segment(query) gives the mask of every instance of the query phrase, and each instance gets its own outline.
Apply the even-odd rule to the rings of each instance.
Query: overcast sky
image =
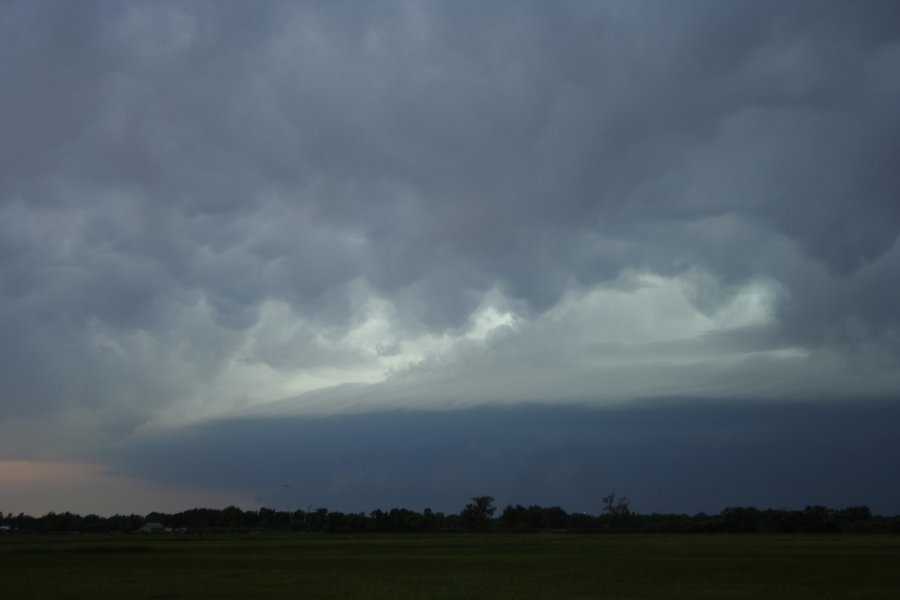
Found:
[[[473,494],[600,512],[599,498],[611,491],[630,494],[638,510],[720,510],[725,504],[869,503],[883,512],[900,512],[900,496],[885,479],[900,399],[900,3],[888,1],[602,1],[70,2],[48,1],[0,3],[0,510],[38,514],[49,509],[107,513],[226,505],[300,507],[319,502],[349,510],[429,505],[455,511]],[[803,478],[764,467],[776,447]],[[292,494],[274,494],[282,478]]]

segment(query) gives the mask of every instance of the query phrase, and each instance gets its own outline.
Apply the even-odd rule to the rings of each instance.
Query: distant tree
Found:
[[[802,512],[797,510],[777,509],[770,509],[764,512],[764,521],[762,525],[764,530],[782,533],[795,533],[801,528]]]
[[[317,509],[314,511],[308,511],[306,515],[306,529],[312,531],[320,531],[324,529],[327,523],[327,518],[329,512],[327,508],[322,507]]]
[[[496,509],[493,505],[494,498],[490,496],[481,496],[472,498],[472,502],[466,505],[460,515],[463,526],[467,529],[475,531],[486,531],[490,525],[491,519]]]
[[[761,528],[761,513],[756,507],[728,507],[721,512],[723,528],[726,532],[747,533],[758,532]]]
[[[440,512],[435,513],[431,508],[425,508],[422,517],[425,530],[432,530],[440,528],[443,524],[444,518],[444,513]]]
[[[817,505],[808,506],[803,510],[800,522],[800,526],[802,531],[813,533],[823,533],[832,532],[837,530],[837,523],[835,517],[835,511],[824,506]]]
[[[541,518],[540,525],[541,529],[563,529],[566,525],[568,515],[565,510],[558,506],[541,508]]]
[[[849,507],[837,511],[836,516],[842,520],[854,522],[863,522],[870,521],[872,517],[871,511],[869,507],[865,505]]]
[[[526,529],[525,516],[527,509],[518,503],[516,506],[508,505],[502,512],[499,521],[502,528],[511,530],[522,529]]]
[[[603,508],[604,512],[612,522],[616,526],[620,527],[625,525],[630,519],[632,515],[629,506],[630,502],[627,496],[621,496],[617,497],[614,493],[603,497]]]
[[[387,519],[387,513],[380,509],[375,509],[369,513],[368,519],[370,529],[377,531],[388,531],[389,523]]]
[[[872,514],[868,506],[863,505],[849,507],[836,511],[834,515],[840,530],[847,532],[863,532],[870,531],[874,524]]]
[[[306,515],[305,511],[297,509],[290,516],[289,528],[294,531],[302,530],[304,525],[304,520]]]

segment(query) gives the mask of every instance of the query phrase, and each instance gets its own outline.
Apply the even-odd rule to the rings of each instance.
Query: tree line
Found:
[[[611,495],[604,498],[601,514],[569,512],[558,506],[510,505],[498,512],[491,496],[474,497],[459,513],[444,514],[427,508],[420,512],[403,508],[377,509],[367,513],[346,513],[321,507],[290,511],[271,509],[245,510],[232,506],[222,509],[196,508],[172,514],[155,512],[144,515],[115,515],[108,517],[51,512],[39,517],[0,513],[0,533],[26,532],[37,533],[128,533],[151,529],[173,532],[195,533],[277,531],[340,533],[386,532],[401,533],[450,532],[530,532],[553,531],[588,532],[730,533],[900,533],[900,516],[886,517],[873,515],[867,505],[833,509],[823,506],[808,506],[802,510],[760,509],[753,507],[729,507],[717,514],[640,514],[631,512],[627,498]]]

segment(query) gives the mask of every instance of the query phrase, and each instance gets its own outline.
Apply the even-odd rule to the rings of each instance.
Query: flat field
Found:
[[[536,535],[361,535],[357,536],[247,535],[134,534],[114,536],[0,536],[0,599],[77,598],[370,598],[401,599],[482,598],[699,599],[900,598],[900,536],[656,535],[652,534]]]

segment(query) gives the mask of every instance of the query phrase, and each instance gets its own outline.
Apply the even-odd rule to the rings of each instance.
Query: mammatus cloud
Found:
[[[685,3],[676,10],[666,2],[527,3],[242,3],[11,3],[0,12],[0,236],[0,455],[12,459],[92,451],[138,431],[256,409],[287,397],[293,413],[555,401],[606,403],[673,395],[716,398],[893,397],[900,388],[896,367],[900,343],[898,269],[900,99],[898,9],[891,3]]]

